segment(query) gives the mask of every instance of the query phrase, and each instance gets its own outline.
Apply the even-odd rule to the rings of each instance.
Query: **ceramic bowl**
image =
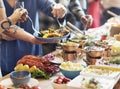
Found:
[[[52,80],[52,85],[53,89],[67,89],[67,83],[71,81],[71,80],[63,76],[58,76],[57,78]]]
[[[79,73],[83,70],[84,66],[79,63],[71,62],[72,61],[67,61],[62,63],[61,63],[60,67],[59,65],[60,71],[65,77],[66,77],[70,79],[72,79],[81,74]]]
[[[52,85],[53,89],[67,89],[67,85],[65,84],[59,84],[52,82]]]
[[[17,86],[23,84],[27,84],[29,81],[31,77],[31,73],[27,71],[14,71],[10,73],[10,75],[11,81],[12,81],[14,86]]]
[[[73,79],[79,75],[80,75],[81,70],[66,70],[60,67],[60,70],[62,74],[66,77],[70,79]]]

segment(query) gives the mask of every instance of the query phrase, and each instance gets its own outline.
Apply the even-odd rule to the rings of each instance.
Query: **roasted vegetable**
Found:
[[[48,28],[47,30],[41,30],[40,33],[41,34],[43,38],[56,37],[64,36],[69,33],[69,30],[66,29],[62,30],[58,29],[56,30],[52,28]]]

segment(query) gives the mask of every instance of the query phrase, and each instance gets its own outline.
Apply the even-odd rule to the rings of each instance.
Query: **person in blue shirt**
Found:
[[[1,54],[0,52],[1,68],[2,74],[5,75],[11,72],[14,68],[18,60],[25,55],[31,54],[32,55],[42,55],[42,50],[41,45],[38,45],[27,42],[20,40],[6,41],[8,40],[2,40],[2,44],[0,46]],[[65,8],[61,5],[60,4],[56,4],[54,1],[50,0],[3,0],[5,5],[7,16],[7,17],[11,15],[13,13],[14,9],[15,6],[17,1],[23,1],[24,3],[24,8],[27,9],[27,10],[29,14],[28,14],[32,20],[36,29],[39,31],[40,27],[39,29],[39,11],[42,11],[48,15],[51,16],[58,18],[60,18],[64,17],[64,16],[66,12]],[[37,34],[35,33],[34,32],[34,31],[31,26],[31,23],[28,18],[24,23],[19,23],[17,24],[27,32],[33,34]]]
[[[28,12],[27,14],[27,10],[26,10],[22,8],[20,8],[16,9],[12,15],[8,17],[6,16],[5,9],[4,5],[3,0],[0,0],[0,41],[1,43],[1,39],[12,40],[17,38],[17,39],[21,38],[19,39],[24,40],[23,37],[24,35],[24,37],[28,37],[33,38],[30,34],[26,34],[28,33],[23,30],[15,25],[17,21],[18,22],[19,21],[20,22],[24,22],[26,20]],[[0,77],[2,77],[1,70],[1,61],[0,64]],[[17,31],[18,29],[19,28],[19,32]],[[1,55],[1,51],[0,49],[0,53]],[[35,41],[35,40],[36,39],[32,40]],[[14,35],[14,39],[13,37]]]

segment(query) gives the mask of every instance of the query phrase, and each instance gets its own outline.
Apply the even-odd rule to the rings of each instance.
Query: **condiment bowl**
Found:
[[[27,84],[29,81],[31,77],[31,73],[27,71],[14,71],[10,73],[10,75],[11,81],[12,81],[14,86],[17,86],[23,84]]]

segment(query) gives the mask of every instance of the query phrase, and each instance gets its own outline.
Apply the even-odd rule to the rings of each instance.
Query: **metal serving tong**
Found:
[[[107,10],[107,13],[114,17],[115,17],[119,16],[115,13],[109,10]]]
[[[75,26],[69,22],[67,22],[65,27],[69,30],[74,34],[78,36],[78,37],[82,37],[79,35],[78,34],[78,33],[83,35],[85,34],[81,31],[79,30],[81,29],[79,29]]]
[[[66,23],[66,19],[64,19],[63,23],[60,23],[59,19],[57,17],[57,22],[60,28],[60,30],[64,30]]]
[[[88,21],[84,28],[83,33],[85,36],[85,31],[87,30],[89,23]]]

